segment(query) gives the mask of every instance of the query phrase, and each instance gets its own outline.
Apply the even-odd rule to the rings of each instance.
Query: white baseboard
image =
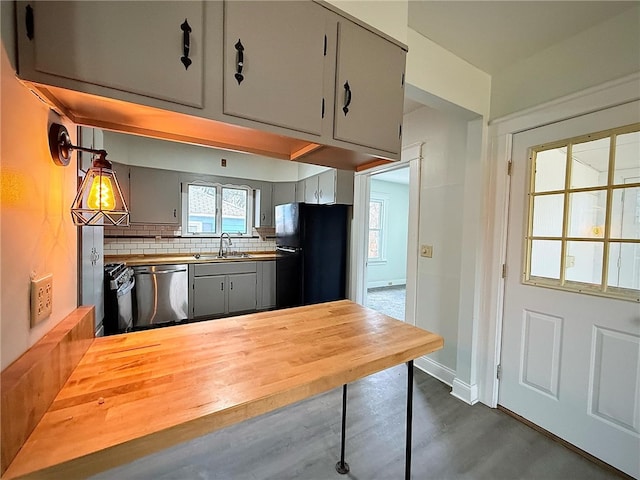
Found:
[[[464,382],[459,379],[455,378],[453,381],[453,388],[451,394],[455,397],[461,400],[470,405],[473,405],[478,402],[478,388],[476,384],[470,385]]]
[[[451,387],[455,378],[456,372],[426,356],[418,357],[414,362],[414,365],[426,373],[446,384]]]
[[[406,285],[406,279],[394,279],[390,280],[387,280],[370,282],[367,284],[367,288],[371,288],[386,287],[393,286]]]

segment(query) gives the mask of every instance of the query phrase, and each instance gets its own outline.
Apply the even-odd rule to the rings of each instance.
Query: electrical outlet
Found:
[[[570,268],[575,266],[575,256],[569,255],[567,255],[565,264],[565,268]]]
[[[52,312],[52,283],[53,277],[51,273],[38,279],[31,279],[31,326],[34,326],[50,316]]]
[[[433,246],[431,245],[421,245],[420,253],[421,257],[432,258],[433,254]]]

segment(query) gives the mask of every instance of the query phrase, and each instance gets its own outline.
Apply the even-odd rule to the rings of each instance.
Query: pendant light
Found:
[[[107,151],[88,148],[72,145],[67,129],[63,125],[57,124],[52,124],[49,130],[49,145],[52,157],[55,163],[62,166],[68,165],[71,157],[71,151],[76,150],[91,153],[95,155],[92,166],[86,173],[71,207],[71,213],[74,224],[80,226],[93,226],[110,225],[129,226],[129,212],[111,164],[106,158]]]

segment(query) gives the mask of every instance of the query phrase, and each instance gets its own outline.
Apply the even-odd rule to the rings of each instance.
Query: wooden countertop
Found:
[[[183,325],[95,339],[74,371],[3,477],[8,479],[26,475],[35,478],[70,478],[85,477],[173,445],[295,402],[442,348],[442,337],[380,314],[347,300]]]
[[[121,255],[106,255],[104,259],[105,263],[124,263],[129,266],[150,265],[184,264],[197,263],[212,263],[235,262],[260,261],[276,260],[276,252],[248,252],[249,256],[247,257],[232,256],[223,258],[218,258],[216,253],[202,253],[200,258],[195,258],[195,254],[149,254],[145,255],[141,254]]]

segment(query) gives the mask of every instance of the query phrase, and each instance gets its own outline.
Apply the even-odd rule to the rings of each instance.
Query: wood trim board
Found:
[[[94,337],[94,306],[83,306],[76,309],[59,323],[26,352],[2,372],[0,377],[1,391],[0,401],[1,407],[1,442],[0,446],[1,460],[1,471],[4,472],[41,419],[47,411],[57,395],[93,341]]]

